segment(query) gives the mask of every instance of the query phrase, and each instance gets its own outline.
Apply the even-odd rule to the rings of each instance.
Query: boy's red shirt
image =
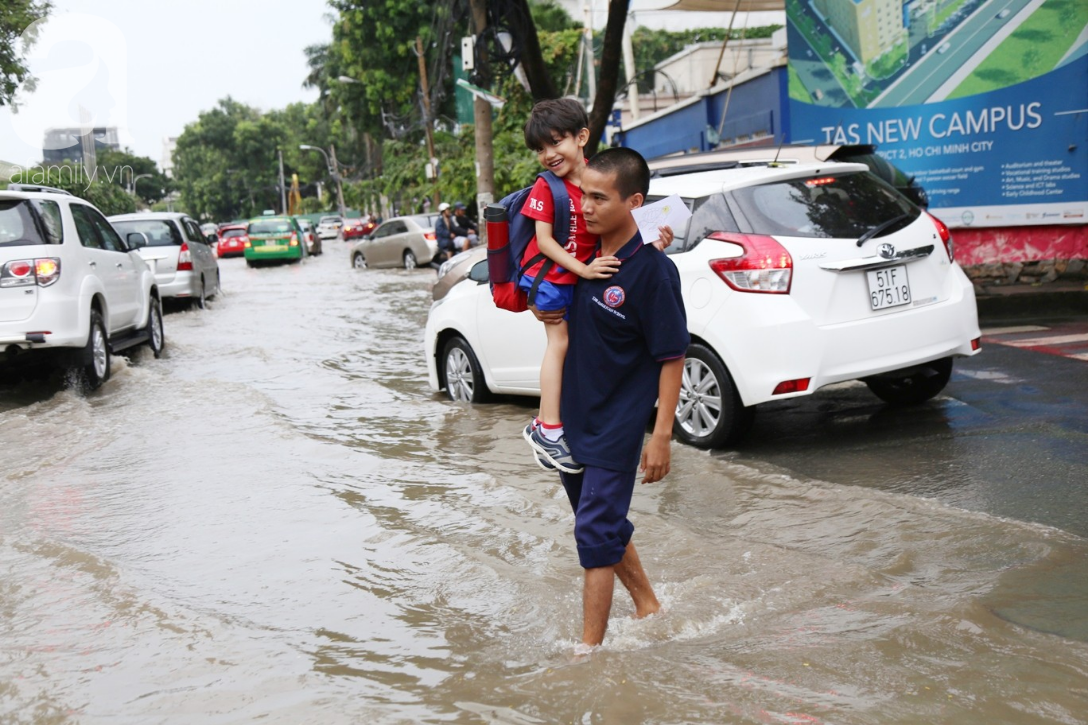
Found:
[[[596,252],[597,236],[588,234],[581,208],[582,193],[580,188],[572,184],[564,178],[563,181],[570,197],[570,231],[565,250],[581,262],[588,264]],[[554,224],[555,215],[552,196],[547,181],[538,177],[522,209],[521,213],[529,218]],[[575,284],[579,277],[556,264],[545,276],[546,280],[554,284]],[[522,261],[529,259],[540,252],[535,236],[528,245]],[[543,264],[543,260],[526,271],[527,275],[535,278]]]

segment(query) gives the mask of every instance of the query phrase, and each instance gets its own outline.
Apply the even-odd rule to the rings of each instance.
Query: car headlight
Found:
[[[443,262],[439,267],[437,275],[437,279],[441,279],[443,277],[449,272],[452,267],[454,263],[454,259],[451,258]]]

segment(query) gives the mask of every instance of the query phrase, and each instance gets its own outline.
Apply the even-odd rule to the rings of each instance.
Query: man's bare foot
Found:
[[[634,616],[636,619],[640,619],[659,613],[662,609],[660,604],[655,597],[652,601],[636,604],[636,611]]]

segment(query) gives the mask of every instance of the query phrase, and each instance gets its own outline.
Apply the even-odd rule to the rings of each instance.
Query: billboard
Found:
[[[789,39],[789,109],[792,142],[878,144],[878,152],[918,180],[928,191],[932,210],[953,227],[982,227],[1088,223],[1088,4],[1082,0],[786,0]]]

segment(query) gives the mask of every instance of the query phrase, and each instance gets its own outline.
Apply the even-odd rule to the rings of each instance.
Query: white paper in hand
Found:
[[[668,226],[676,233],[684,231],[686,223],[691,214],[686,205],[679,196],[674,194],[651,204],[632,210],[632,214],[641,232],[644,244],[652,243],[658,240],[660,236],[659,227]]]

